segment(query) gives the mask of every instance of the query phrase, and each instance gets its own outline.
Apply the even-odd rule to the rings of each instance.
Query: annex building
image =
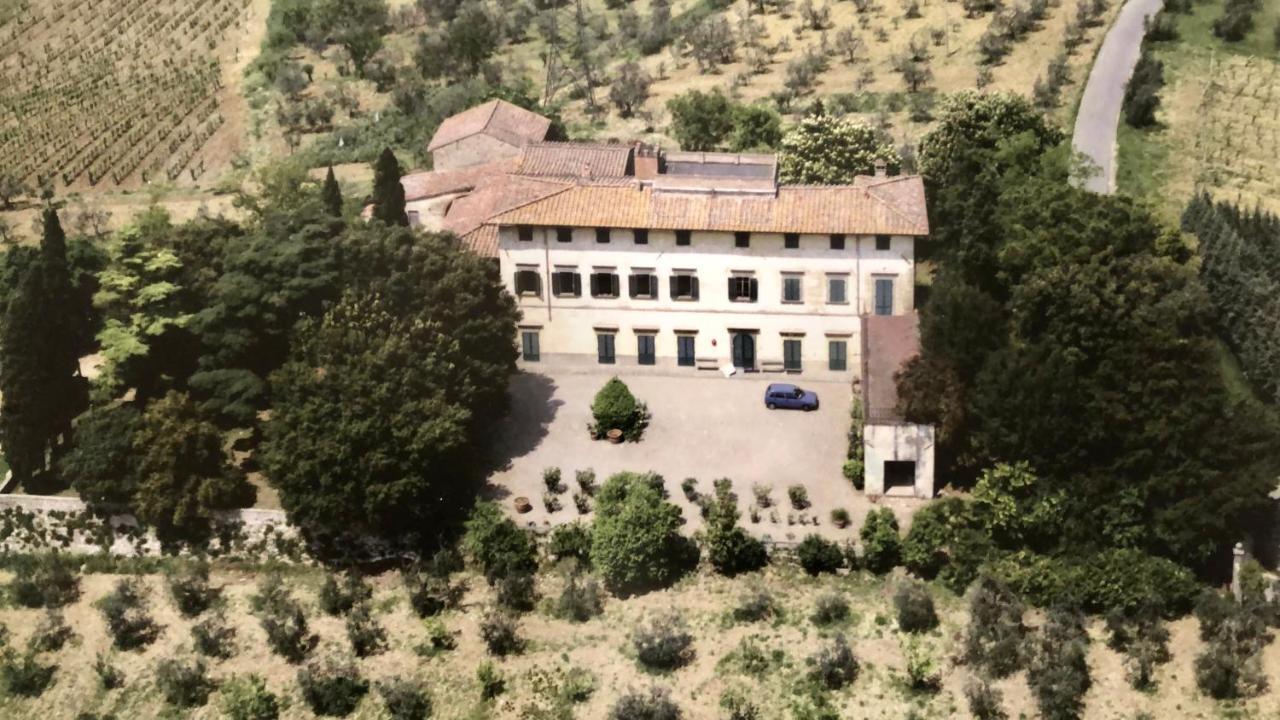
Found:
[[[445,120],[430,145],[437,169],[403,177],[410,223],[429,229],[455,232],[473,252],[493,258],[523,314],[519,330],[520,362],[525,365],[650,367],[664,371],[714,374],[775,373],[863,383],[868,493],[879,494],[898,488],[912,495],[932,496],[933,428],[905,424],[893,414],[897,394],[892,376],[918,349],[914,294],[916,243],[929,233],[923,182],[918,176],[887,176],[882,169],[842,186],[779,185],[777,160],[773,155],[671,152],[645,145],[548,142],[546,118],[495,100]]]

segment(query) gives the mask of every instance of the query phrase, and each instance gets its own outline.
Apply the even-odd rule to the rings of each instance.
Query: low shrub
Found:
[[[555,604],[554,613],[556,617],[574,622],[584,622],[601,614],[603,607],[602,592],[598,582],[593,577],[580,577],[575,575],[567,579],[564,587]]]
[[[835,573],[843,564],[843,555],[836,544],[815,534],[810,534],[803,539],[797,548],[797,558],[802,568],[810,575],[817,575],[823,573]]]
[[[938,662],[931,649],[919,636],[911,635],[905,638],[902,647],[903,653],[906,663],[906,671],[908,686],[914,692],[935,693],[941,688],[941,673]]]
[[[427,636],[425,641],[415,646],[415,652],[421,657],[431,657],[455,649],[457,644],[455,634],[449,630],[439,619],[431,618],[424,621],[424,626]]]
[[[742,640],[729,656],[743,673],[755,677],[762,677],[769,671],[771,664],[769,656],[754,637],[747,637]]]
[[[424,720],[432,715],[432,706],[428,692],[418,683],[401,678],[378,684],[378,691],[392,720]]]
[[[219,592],[209,584],[209,567],[206,562],[198,560],[184,562],[166,572],[166,585],[175,606],[181,615],[189,618],[198,616],[207,610],[217,600]]]
[[[35,652],[57,652],[70,640],[76,635],[67,624],[61,612],[50,608],[45,614],[37,625],[28,641],[28,647]]]
[[[726,720],[757,720],[761,717],[759,708],[748,700],[744,693],[733,689],[722,692],[719,704],[724,711]]]
[[[318,602],[321,610],[328,615],[335,616],[345,614],[358,604],[370,600],[372,596],[372,589],[357,575],[351,572],[339,574],[331,572],[327,573],[318,593]]]
[[[1113,610],[1132,611],[1155,599],[1159,601],[1158,612],[1165,617],[1176,617],[1188,611],[1203,587],[1189,570],[1169,560],[1148,555],[1136,549],[1112,549],[1077,560],[1070,560],[1035,554],[1027,551],[1012,554],[987,565],[987,571],[1034,605],[1043,607],[1076,606],[1090,613],[1105,614]]]
[[[460,551],[453,547],[446,546],[439,549],[422,565],[421,570],[434,577],[447,578],[453,573],[461,571],[465,568],[464,559]]]
[[[696,478],[688,477],[681,481],[680,486],[683,494],[688,501],[692,502],[696,502],[700,495],[697,489],[697,482]]]
[[[1029,685],[1034,693],[1042,717],[1048,720],[1072,720],[1081,716],[1084,708],[1084,697],[1091,685],[1087,656],[1089,639],[1084,625],[1085,619],[1079,612],[1055,608],[1049,615],[1044,626],[1033,640],[1027,676]]]
[[[851,522],[851,518],[848,510],[841,508],[837,508],[831,511],[830,516],[831,521],[834,526],[842,529],[848,526]]]
[[[297,684],[304,701],[315,714],[323,716],[344,717],[354,711],[369,690],[369,683],[361,675],[353,663],[326,657],[323,661],[312,661],[297,672]]]
[[[223,616],[219,613],[194,624],[191,628],[191,633],[194,649],[198,654],[219,659],[231,658],[234,653],[234,646],[235,630],[227,624]]]
[[[589,565],[592,539],[590,526],[575,522],[557,526],[552,532],[548,540],[547,549],[549,556],[558,561],[573,557],[583,564]]]
[[[822,626],[842,622],[849,617],[849,606],[846,600],[836,592],[829,592],[818,596],[815,601],[815,608],[810,620],[816,625]]]
[[[542,476],[547,491],[553,494],[558,494],[565,491],[561,481],[562,477],[560,468],[556,467],[549,467],[544,469]]]
[[[478,502],[465,524],[466,530],[462,544],[465,550],[480,567],[491,583],[502,577],[515,573],[531,573],[537,570],[536,547],[528,533],[520,529],[501,509],[495,502]]]
[[[1268,622],[1274,619],[1270,602],[1265,600],[1261,589],[1252,587],[1242,572],[1242,597],[1239,603],[1222,594],[1206,591],[1196,604],[1196,614],[1201,626],[1200,633],[1206,645],[1195,660],[1195,673],[1197,684],[1201,691],[1217,699],[1231,699],[1247,697],[1260,693],[1266,686],[1266,678],[1261,666],[1260,653],[1273,639]]]
[[[650,474],[620,473],[609,478],[596,497],[596,518],[592,531],[591,563],[607,587],[618,594],[628,594],[669,585],[697,565],[698,547],[681,533],[683,519],[680,509],[662,497],[662,477]]]
[[[236,676],[223,683],[220,692],[219,706],[227,720],[277,720],[280,712],[280,703],[277,697],[268,689],[264,680],[258,675],[251,674],[243,676]]]
[[[109,656],[100,652],[96,657],[93,666],[94,671],[102,688],[107,691],[120,688],[124,685],[124,676],[111,660]]]
[[[859,668],[859,664],[843,634],[837,634],[833,639],[809,659],[810,670],[809,676],[818,686],[830,690],[837,690],[853,682],[856,678]]]
[[[480,688],[482,700],[490,700],[500,695],[505,691],[506,683],[504,678],[491,662],[485,661],[478,666],[476,675]]]
[[[679,720],[682,715],[677,705],[672,701],[668,689],[656,686],[652,686],[645,690],[629,690],[619,697],[609,711],[608,720]]]
[[[19,606],[30,608],[60,608],[73,602],[80,597],[80,581],[73,558],[53,552],[36,555],[26,567],[15,567],[15,577],[8,587],[9,597]]]
[[[908,581],[900,585],[894,596],[894,602],[900,629],[910,633],[926,632],[938,626],[938,619],[933,599],[927,587],[921,583]]]
[[[180,708],[192,708],[204,705],[216,684],[209,678],[203,660],[196,658],[171,658],[158,662],[155,672],[156,684],[166,702]]]
[[[145,599],[143,586],[134,578],[118,580],[111,593],[98,600],[95,604],[104,617],[115,648],[123,650],[133,650],[149,646],[158,636],[161,629],[150,616]]]
[[[1135,689],[1148,690],[1153,687],[1155,671],[1158,665],[1168,662],[1171,658],[1168,646],[1170,635],[1153,602],[1133,612],[1114,610],[1107,614],[1105,621],[1109,635],[1108,644],[1112,649],[1124,653],[1126,674],[1130,683]]]
[[[794,510],[803,510],[809,507],[810,503],[805,485],[798,484],[794,484],[788,487],[787,492],[789,500]]]
[[[717,480],[715,484],[715,494],[708,504],[705,515],[707,521],[701,536],[708,560],[717,572],[730,576],[759,569],[769,562],[767,553],[762,542],[746,533],[737,523],[740,514],[737,509],[736,496],[729,488],[728,479],[723,482]]]
[[[642,623],[633,631],[631,641],[639,663],[649,669],[662,670],[670,670],[683,666],[691,659],[693,637],[686,629],[679,617],[673,614],[664,614],[652,618]]]
[[[307,618],[303,608],[289,596],[259,610],[259,622],[267,636],[268,644],[272,651],[290,663],[297,664],[306,658],[318,642],[318,636],[310,632]]]
[[[970,619],[964,642],[964,655],[968,662],[986,670],[997,678],[1003,678],[1021,668],[1023,664],[1022,643],[1025,630],[1022,619],[1024,609],[1021,602],[1008,588],[992,577],[986,576],[980,578],[970,600]]]
[[[766,509],[773,505],[772,491],[772,487],[766,484],[758,484],[753,485],[752,489],[756,504],[759,508]]]
[[[10,648],[6,648],[0,654],[0,685],[8,695],[32,698],[41,696],[52,683],[57,666],[43,664],[38,660],[36,651],[30,650],[20,653]]]
[[[512,616],[496,609],[490,609],[482,618],[480,624],[481,637],[490,653],[496,656],[504,656],[521,652],[524,644],[518,633],[518,627],[516,619]]]
[[[762,588],[755,588],[742,595],[732,612],[734,620],[741,622],[756,622],[770,617],[775,611],[773,596],[766,590]]]
[[[423,618],[435,616],[449,608],[456,607],[461,598],[464,588],[452,584],[445,578],[429,575],[406,573],[403,578],[409,596],[410,606],[418,617]]]
[[[537,598],[534,575],[527,573],[514,573],[498,580],[496,584],[496,602],[504,608],[518,612],[526,612],[533,609]]]
[[[356,657],[363,658],[379,654],[386,650],[387,644],[385,631],[372,616],[371,609],[368,602],[358,602],[348,613],[345,624],[347,636]]]
[[[575,481],[579,487],[580,491],[587,497],[593,497],[597,489],[595,471],[589,468],[584,470],[577,470],[575,473]]]
[[[862,546],[861,559],[861,566],[877,574],[885,574],[899,564],[901,551],[897,520],[892,510],[886,507],[873,510],[868,513],[860,532],[860,538]]]
[[[989,679],[981,676],[969,679],[964,688],[964,692],[970,712],[977,720],[1006,720],[1008,716],[1002,706],[1003,696],[1000,690],[992,684]]]
[[[596,439],[603,439],[609,430],[616,429],[621,430],[624,438],[631,442],[639,441],[650,420],[650,415],[644,403],[637,401],[625,383],[615,377],[608,380],[594,398],[591,409],[594,421],[588,429]]]

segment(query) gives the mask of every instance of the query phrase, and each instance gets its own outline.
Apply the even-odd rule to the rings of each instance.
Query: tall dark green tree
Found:
[[[0,324],[0,445],[14,478],[24,486],[44,469],[49,441],[50,407],[44,392],[48,382],[39,347],[46,317],[43,306],[44,282],[38,255],[33,251],[24,248],[10,250],[6,259],[6,278],[11,280]]]
[[[42,360],[48,377],[46,400],[51,405],[50,432],[70,441],[73,418],[87,406],[87,383],[80,377],[78,348],[82,331],[81,324],[85,317],[85,308],[81,306],[82,298],[73,287],[68,262],[66,239],[56,210],[51,207],[44,211],[44,231],[41,244],[41,268],[44,278],[45,325],[40,341],[44,351]]]
[[[403,187],[400,182],[401,170],[398,161],[390,148],[385,148],[374,165],[375,174],[372,199],[373,207],[373,218],[389,225],[408,226],[408,219],[405,209],[405,196]]]
[[[338,217],[342,217],[343,211],[343,198],[341,189],[336,179],[332,166],[329,166],[322,189],[322,196],[325,207],[331,216]]]

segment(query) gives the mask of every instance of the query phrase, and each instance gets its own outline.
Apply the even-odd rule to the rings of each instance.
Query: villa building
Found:
[[[524,110],[496,101],[446,120],[430,145],[434,152],[449,149],[435,171],[405,176],[407,210],[414,225],[457,233],[475,253],[494,258],[522,313],[518,338],[523,366],[629,366],[673,372],[732,374],[762,372],[861,382],[877,392],[875,408],[868,406],[866,441],[868,492],[883,493],[898,485],[913,484],[915,495],[932,496],[932,428],[908,425],[892,415],[893,375],[918,347],[914,301],[916,243],[929,232],[923,184],[919,176],[888,176],[883,168],[840,186],[791,186],[779,184],[773,155],[667,152],[646,145],[545,142],[546,126],[537,121],[521,126]]]

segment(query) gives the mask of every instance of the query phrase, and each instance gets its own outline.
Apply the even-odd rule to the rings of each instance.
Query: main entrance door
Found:
[[[755,338],[752,333],[733,333],[732,342],[732,357],[734,366],[744,370],[754,370],[756,365]]]

